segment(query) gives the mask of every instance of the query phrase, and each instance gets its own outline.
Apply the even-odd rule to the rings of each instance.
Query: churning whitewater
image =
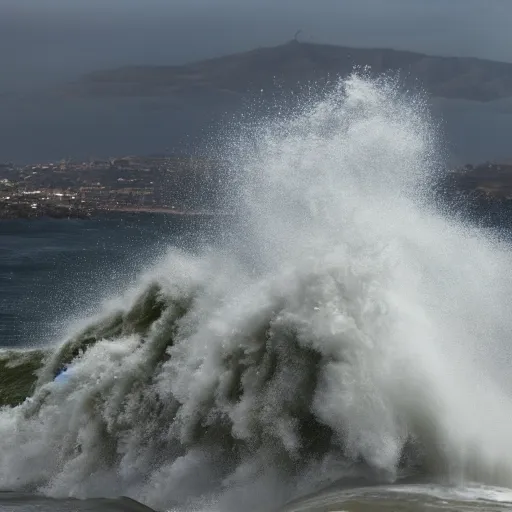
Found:
[[[193,255],[173,249],[122,296],[101,305],[98,316],[78,324],[64,342],[45,352],[32,394],[19,405],[4,407],[0,413],[0,488],[37,491],[49,496],[89,497],[127,495],[158,509],[195,510],[267,510],[340,479],[360,476],[387,484],[410,474],[456,484],[471,481],[512,486],[512,383],[510,379],[512,316],[509,309],[512,286],[511,250],[503,241],[469,227],[436,204],[432,192],[440,165],[437,131],[421,96],[402,93],[396,81],[354,75],[314,100],[310,98],[293,111],[233,132],[222,149],[233,173],[233,189],[228,201],[238,214],[237,229],[216,246]],[[66,378],[53,380],[66,367]]]

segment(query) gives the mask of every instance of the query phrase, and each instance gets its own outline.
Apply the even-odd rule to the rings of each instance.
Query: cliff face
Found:
[[[366,49],[293,42],[270,48],[261,48],[248,52],[211,59],[182,66],[135,66],[95,72],[85,76],[79,81],[69,86],[67,92],[73,94],[88,95],[141,96],[156,96],[180,94],[210,96],[241,96],[249,92],[276,88],[293,89],[298,83],[321,82],[351,73],[355,66],[370,66],[373,73],[400,72],[406,82],[424,87],[433,95],[438,97],[464,99],[484,102],[512,96],[512,64],[469,58],[453,58],[429,56],[417,53],[387,49]]]

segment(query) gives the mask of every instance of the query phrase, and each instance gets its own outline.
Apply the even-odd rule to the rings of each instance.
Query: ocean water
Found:
[[[0,96],[0,162],[11,162],[29,164],[36,162],[57,161],[63,158],[81,159],[102,158],[132,154],[142,155],[171,153],[184,154],[201,152],[205,142],[224,120],[240,109],[244,102],[241,98],[234,100],[232,95],[219,93],[214,98],[207,96],[177,97],[75,98],[42,93]],[[431,107],[437,116],[442,117],[447,150],[450,154],[448,164],[459,166],[491,160],[509,159],[511,155],[508,134],[512,129],[512,101],[506,100],[485,103],[462,100],[430,98]]]
[[[199,221],[193,218],[155,214],[111,214],[97,217],[90,220],[71,219],[5,220],[0,223],[0,347],[24,346],[53,341],[53,337],[63,329],[63,322],[67,322],[96,306],[98,297],[107,298],[123,288],[135,277],[142,267],[161,256],[171,243],[191,250],[198,245],[211,242],[207,234],[212,232],[210,221]]]
[[[74,229],[78,246],[91,246],[86,240],[104,240],[110,256],[79,268],[75,256],[58,273],[69,283],[65,301],[78,301],[58,336],[42,344],[24,347],[25,331],[18,331],[17,346],[0,351],[0,490],[21,493],[21,500],[35,500],[41,510],[67,505],[68,498],[80,498],[80,507],[103,507],[92,499],[127,496],[158,511],[232,511],[509,510],[512,506],[512,441],[511,317],[512,257],[510,242],[496,231],[477,229],[449,207],[438,203],[433,191],[443,162],[443,144],[424,98],[403,93],[396,81],[354,75],[329,94],[315,95],[284,116],[277,112],[263,120],[227,127],[223,145],[214,149],[229,161],[233,179],[225,201],[237,214],[236,224],[186,226],[178,238],[175,225],[166,226],[167,236],[155,235],[151,228],[138,226],[132,242],[125,227],[106,223],[93,235],[80,223]],[[73,246],[61,232],[61,239],[64,253]],[[25,228],[36,237],[35,223]],[[10,287],[13,298],[23,288]],[[20,235],[19,252],[28,238]],[[65,378],[54,380],[65,369]]]

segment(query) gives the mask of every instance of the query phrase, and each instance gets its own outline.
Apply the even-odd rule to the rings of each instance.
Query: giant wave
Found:
[[[2,489],[36,491],[52,497],[87,497],[127,495],[158,509],[211,510],[268,509],[340,479],[358,477],[388,483],[415,473],[452,484],[472,480],[512,486],[512,445],[508,431],[512,421],[511,383],[507,377],[510,358],[512,256],[505,242],[468,226],[437,205],[431,191],[440,167],[438,133],[422,96],[404,94],[393,80],[355,75],[320,97],[303,103],[293,111],[231,134],[221,148],[234,176],[229,202],[239,213],[238,228],[223,243],[194,255],[174,248],[122,295],[102,305],[96,318],[84,319],[61,343],[44,350],[2,356],[0,363],[23,376],[26,401],[16,395],[0,412],[0,485]],[[65,367],[70,378],[60,382],[53,379]],[[36,379],[27,383],[27,373],[39,366]]]

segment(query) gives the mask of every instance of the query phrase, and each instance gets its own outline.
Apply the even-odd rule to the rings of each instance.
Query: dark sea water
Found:
[[[102,216],[88,220],[63,220],[49,219],[27,220],[5,220],[0,223],[0,346],[7,347],[38,344],[51,340],[70,317],[81,316],[103,295],[106,299],[128,285],[141,269],[155,260],[171,245],[190,248],[196,245],[199,239],[206,240],[205,222],[197,219],[156,214]]]
[[[128,498],[100,499],[81,500],[73,499],[62,499],[56,500],[28,494],[11,492],[0,492],[0,512],[94,512],[151,512],[151,509],[135,501]]]
[[[178,98],[173,97],[123,98],[70,98],[40,93],[42,94],[0,96],[0,162],[12,161],[20,164],[71,158],[75,159],[104,158],[129,154],[177,153],[202,152],[206,143],[222,135],[219,125],[232,118],[229,113],[243,108],[242,103],[233,100],[229,96]],[[508,134],[512,128],[512,101],[506,100],[483,103],[461,100],[432,98],[431,107],[435,117],[440,121],[448,159],[455,165],[511,158]]]

